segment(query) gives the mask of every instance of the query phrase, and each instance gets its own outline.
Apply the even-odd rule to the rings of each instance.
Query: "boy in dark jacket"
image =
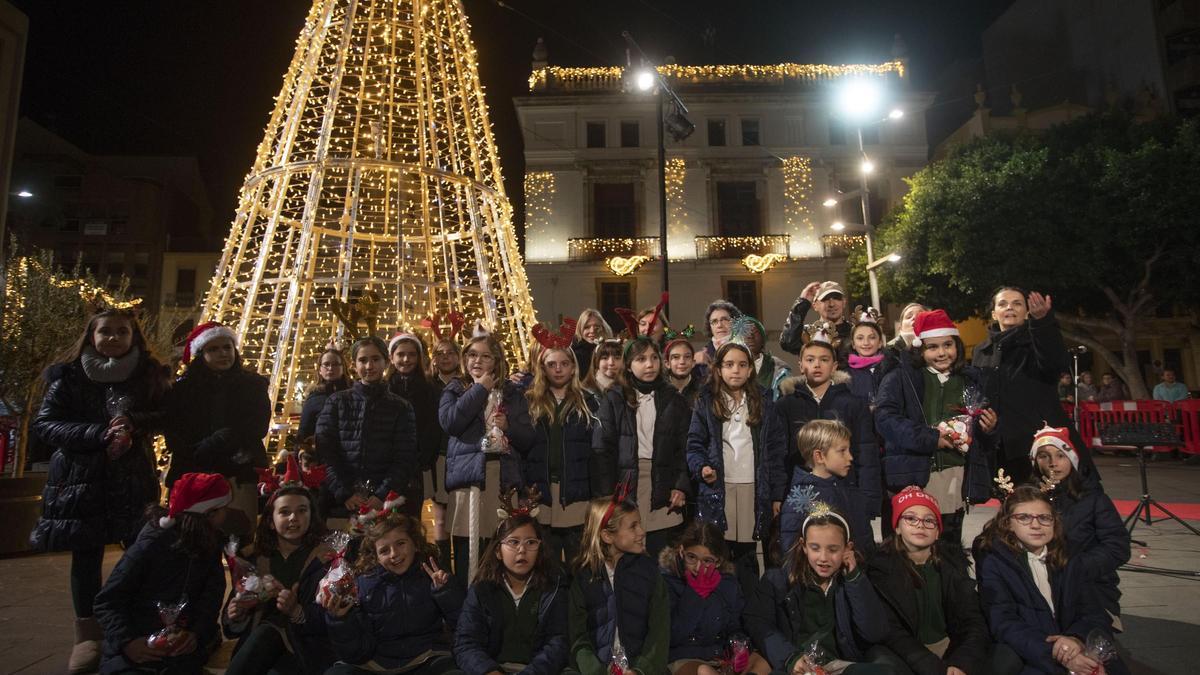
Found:
[[[879,448],[870,411],[866,402],[853,394],[849,387],[849,376],[839,369],[835,352],[830,343],[815,339],[803,347],[800,357],[801,376],[784,380],[781,384],[781,395],[775,406],[787,435],[786,475],[792,476],[796,467],[805,465],[797,446],[797,435],[806,423],[815,419],[838,420],[850,430],[853,461],[851,472],[845,479],[846,483],[859,489],[866,500],[865,510],[868,519],[878,516],[882,490]]]
[[[851,432],[842,422],[818,419],[810,422],[803,427],[798,435],[798,443],[805,466],[797,466],[794,470],[788,499],[783,504],[780,515],[780,554],[786,553],[795,542],[806,513],[807,504],[814,500],[825,502],[845,515],[851,526],[855,548],[865,556],[875,548],[873,533],[867,513],[867,502],[861,491],[846,482],[852,463],[850,448]]]

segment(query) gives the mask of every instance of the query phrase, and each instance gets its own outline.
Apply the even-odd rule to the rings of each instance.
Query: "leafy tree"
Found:
[[[876,232],[876,251],[902,251],[903,262],[878,269],[882,294],[896,303],[914,300],[946,309],[953,317],[986,316],[991,290],[1006,283],[1050,294],[1067,339],[1083,344],[1110,364],[1122,376],[1135,398],[1149,398],[1136,358],[1136,336],[1157,306],[1174,305],[1195,309],[1200,247],[1200,215],[1195,198],[1200,179],[1200,122],[1165,120],[1139,123],[1120,112],[1104,112],[1057,126],[1043,133],[993,135],[970,142],[909,178],[910,192]],[[855,250],[850,258],[851,283],[859,292],[865,284],[864,253]],[[1100,340],[1115,337],[1121,347],[1113,351]]]

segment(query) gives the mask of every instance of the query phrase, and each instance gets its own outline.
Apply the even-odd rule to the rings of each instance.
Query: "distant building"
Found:
[[[907,189],[902,180],[925,165],[928,151],[923,113],[933,95],[909,89],[903,59],[882,64],[860,67],[789,64],[762,66],[665,66],[662,70],[683,101],[696,131],[682,142],[667,140],[668,250],[670,259],[671,321],[677,328],[702,322],[706,304],[722,296],[763,321],[774,338],[803,284],[815,280],[844,280],[846,247],[861,237],[861,226],[832,231],[833,221],[862,222],[858,199],[846,199],[840,208],[826,209],[821,203],[839,188],[847,193],[858,188],[860,161],[854,127],[848,127],[832,112],[835,86],[856,72],[886,84],[892,102],[906,112],[902,119],[864,128],[866,152],[876,166],[871,185],[873,219],[877,222]],[[614,307],[653,307],[660,294],[657,128],[654,96],[627,89],[622,68],[564,68],[548,66],[541,42],[534,56],[529,95],[514,99],[525,147],[525,262],[539,318],[552,325],[586,307],[597,307],[619,329]]]
[[[9,227],[26,244],[51,250],[65,267],[77,260],[99,279],[115,285],[122,276],[129,277],[129,292],[146,300],[146,307],[159,307],[163,304],[193,306],[197,290],[205,288],[218,254],[199,253],[202,263],[186,256],[167,259],[165,253],[198,252],[212,250],[212,211],[195,157],[94,156],[88,153],[26,117],[19,123],[13,167],[14,183],[33,195],[10,203]],[[163,275],[169,261],[172,267]]]
[[[28,30],[28,17],[5,0],[0,0],[0,243],[7,240],[5,219],[12,190],[10,186],[12,157],[17,126],[20,95]]]

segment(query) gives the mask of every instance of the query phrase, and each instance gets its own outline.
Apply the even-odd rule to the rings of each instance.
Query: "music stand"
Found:
[[[1174,425],[1170,423],[1117,423],[1106,425],[1101,431],[1102,445],[1131,448],[1137,451],[1142,491],[1138,505],[1125,522],[1133,542],[1145,547],[1145,544],[1132,539],[1133,532],[1143,515],[1146,526],[1151,526],[1156,522],[1171,519],[1179,523],[1199,537],[1200,531],[1177,516],[1152,497],[1149,490],[1146,469],[1146,454],[1150,448],[1157,446],[1184,446],[1183,442],[1177,433]],[[1156,520],[1152,518],[1151,507],[1157,508],[1167,516]]]

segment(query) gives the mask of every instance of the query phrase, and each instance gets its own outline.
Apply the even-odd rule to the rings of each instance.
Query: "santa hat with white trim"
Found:
[[[171,486],[168,515],[160,518],[158,524],[161,529],[168,529],[174,526],[178,517],[182,513],[205,514],[216,509],[226,506],[232,502],[232,495],[228,481],[220,474],[200,473],[185,473]]]
[[[949,336],[960,336],[960,332],[944,310],[938,309],[918,313],[913,322],[913,329],[915,337],[911,342],[912,346],[919,347],[924,339]]]
[[[1071,440],[1069,429],[1065,427],[1051,427],[1044,422],[1045,426],[1035,434],[1029,455],[1030,461],[1036,461],[1037,452],[1040,448],[1049,446],[1058,448],[1067,456],[1076,471],[1079,467],[1079,455]]]
[[[182,359],[183,364],[189,364],[193,356],[202,352],[205,345],[215,339],[225,337],[231,339],[236,350],[238,344],[236,334],[228,327],[216,322],[209,321],[195,326],[185,339],[185,344]]]

